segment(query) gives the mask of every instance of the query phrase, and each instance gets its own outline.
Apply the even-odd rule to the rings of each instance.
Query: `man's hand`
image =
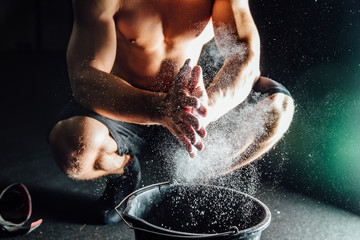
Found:
[[[199,100],[200,104],[198,108],[194,108],[192,109],[192,113],[198,118],[202,127],[198,132],[199,135],[205,137],[206,133],[205,128],[211,121],[209,111],[210,100],[207,93],[204,83],[202,74],[202,70],[200,66],[196,65],[192,70],[190,80],[189,78],[188,85],[188,89],[191,96],[195,97]]]
[[[201,138],[205,137],[206,133],[205,129],[201,122],[201,117],[205,116],[207,111],[206,106],[201,104],[201,99],[204,94],[200,83],[201,69],[194,68],[193,72],[189,64],[191,60],[187,60],[176,77],[173,85],[164,100],[166,104],[162,110],[162,120],[161,124],[169,129],[174,134],[189,153],[191,157],[195,157],[197,150],[201,151],[204,146],[201,140]]]

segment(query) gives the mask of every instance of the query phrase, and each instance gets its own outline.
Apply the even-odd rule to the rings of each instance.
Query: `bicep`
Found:
[[[74,1],[74,25],[68,47],[67,56],[67,60],[70,73],[79,72],[82,67],[92,67],[105,72],[110,72],[113,66],[116,54],[116,33],[115,24],[113,18],[113,11],[106,11],[106,9],[100,9],[96,1],[85,1],[88,3],[81,3],[83,0]]]
[[[244,44],[252,51],[259,54],[260,50],[260,42],[258,32],[255,24],[251,15],[249,7],[248,0],[215,0],[213,9],[212,18],[214,28],[215,38],[220,50],[233,54],[237,52],[234,46],[239,46]]]

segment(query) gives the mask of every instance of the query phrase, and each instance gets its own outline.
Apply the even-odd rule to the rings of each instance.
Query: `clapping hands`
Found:
[[[198,151],[201,151],[204,147],[202,140],[206,135],[206,130],[205,128],[208,123],[207,114],[208,116],[208,106],[209,100],[203,81],[202,74],[202,70],[200,66],[190,67],[190,61],[188,58],[175,78],[172,87],[165,98],[165,105],[162,116],[163,116],[161,124],[168,128],[178,139],[188,152],[191,157],[195,157]]]

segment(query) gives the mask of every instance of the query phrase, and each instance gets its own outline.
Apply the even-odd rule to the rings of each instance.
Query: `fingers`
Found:
[[[200,105],[200,107],[195,109],[196,113],[200,116],[202,117],[206,117],[208,112],[206,107],[202,105]]]
[[[191,94],[195,96],[199,97],[198,94],[204,91],[206,91],[203,80],[202,74],[202,70],[200,66],[197,65],[192,69],[190,77],[188,81],[188,88]],[[196,90],[197,90],[197,92],[193,92]]]
[[[197,152],[203,150],[204,146],[202,140],[206,135],[205,127],[201,125],[200,120],[201,118],[206,116],[207,110],[205,106],[201,102],[202,97],[207,96],[206,90],[202,78],[202,72],[201,67],[197,66],[193,68],[190,67],[190,59],[187,59],[175,78],[173,87],[170,92],[172,101],[171,117],[170,118],[173,126],[172,131],[174,135],[178,138],[180,142],[189,153],[190,157],[195,157]]]
[[[186,96],[186,95],[185,91],[183,94],[184,94],[182,98],[180,100],[180,104],[183,108],[187,108],[189,107],[194,108],[198,108],[200,107],[200,103],[199,99],[193,96]]]
[[[179,124],[181,131],[186,137],[189,140],[183,140],[184,143],[185,141],[186,146],[185,148],[190,150],[190,155],[193,153],[194,149],[190,148],[189,143],[195,147],[198,151],[202,151],[204,147],[204,145],[202,142],[202,138],[205,138],[207,134],[204,126],[201,126],[200,122],[198,117],[194,116],[191,112],[184,112],[182,118],[181,116],[182,123]]]
[[[190,112],[185,112],[185,111],[181,114],[180,118],[181,122],[182,122],[190,126],[196,130],[197,132],[201,128],[199,119]]]
[[[195,157],[193,146],[191,143],[191,142],[182,131],[180,127],[178,126],[174,128],[174,130],[173,134],[177,137],[179,141],[190,155],[191,157]]]
[[[194,145],[198,142],[199,138],[196,132],[191,126],[181,123],[180,125],[179,123],[179,128],[180,126],[181,130],[185,135],[187,139],[189,139],[191,144]]]
[[[204,105],[200,104],[199,98],[200,98],[207,95],[202,78],[202,71],[200,66],[196,66],[191,70],[191,75],[188,82],[188,87],[190,94],[198,100],[199,104],[197,107],[193,107],[195,111],[194,112],[200,116],[205,117],[207,116],[207,109]]]
[[[183,146],[192,158],[196,156],[197,155],[197,151],[202,151],[204,147],[204,145],[198,132],[205,131],[204,127],[200,131],[195,131],[192,127],[184,123],[178,123],[173,129],[173,134],[177,137],[179,141]],[[204,136],[207,134],[201,134]]]
[[[190,77],[188,81],[188,88],[191,94],[192,94],[193,90],[198,86],[200,80],[201,68],[198,66],[196,66],[192,69]]]
[[[198,143],[194,145],[195,147],[198,151],[202,151],[204,148],[204,144],[202,142],[198,142]]]
[[[185,89],[188,85],[187,78],[188,80],[189,74],[190,74],[192,69],[191,70],[190,63],[190,59],[187,59],[184,64],[180,69],[178,74],[175,79],[175,85],[174,85],[176,89]]]
[[[197,129],[197,133],[201,138],[205,138],[207,134],[206,129],[204,127],[200,128],[198,131]]]
[[[175,129],[175,135],[186,150],[189,154],[191,158],[194,158],[197,154],[197,150],[200,151],[205,147],[202,146],[204,146],[202,142],[192,143],[195,140],[193,139],[191,140],[192,137],[185,134],[186,131],[189,135],[190,132],[186,127],[185,125],[178,125]],[[196,136],[195,132],[193,132],[194,136]]]

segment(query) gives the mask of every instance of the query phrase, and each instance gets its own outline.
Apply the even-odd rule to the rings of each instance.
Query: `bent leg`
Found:
[[[270,150],[282,137],[289,127],[294,114],[294,102],[289,92],[280,84],[270,79],[264,77],[260,77],[253,90],[262,94],[269,94],[269,95],[255,104],[252,114],[256,113],[261,114],[261,118],[264,119],[264,130],[258,134],[260,132],[254,131],[250,131],[244,144],[230,157],[235,160],[231,169],[227,171],[227,173],[231,172],[260,158]],[[252,116],[247,116],[250,121]]]
[[[244,102],[224,115],[216,121],[208,125],[207,132],[207,136],[204,140],[205,149],[199,153],[196,159],[190,159],[185,151],[178,151],[173,158],[175,167],[174,178],[178,181],[192,182],[197,181],[206,182],[210,182],[231,172],[260,158],[266,153],[279,141],[290,125],[294,111],[294,103],[292,98],[285,88],[270,79],[260,78],[252,92]]]
[[[97,120],[89,117],[81,116],[76,116],[58,122],[51,131],[49,135],[49,141],[53,152],[54,158],[61,170],[70,177],[76,179],[95,179],[110,174],[123,174],[125,165],[127,164],[130,159],[129,155],[120,156],[118,153],[117,145],[114,139],[110,136],[108,128],[104,124]]]

